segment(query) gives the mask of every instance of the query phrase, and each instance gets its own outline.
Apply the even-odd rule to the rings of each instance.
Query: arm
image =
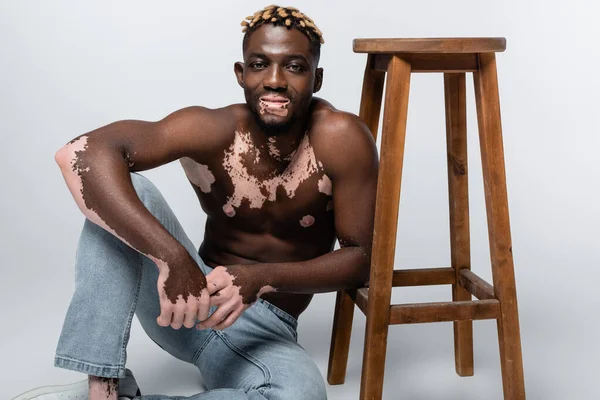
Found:
[[[161,297],[161,315],[158,321],[161,325],[170,325],[172,318],[175,326],[179,325],[178,317],[183,317],[181,309],[191,306],[186,314],[192,315],[194,301],[165,301],[169,298],[176,299],[180,294],[183,299],[196,298],[196,306],[201,306],[203,314],[207,306],[208,296],[201,293],[206,287],[205,279],[190,256],[185,249],[146,208],[138,197],[131,183],[130,172],[145,170],[167,163],[184,156],[196,157],[200,154],[210,152],[215,145],[214,133],[211,129],[215,111],[197,107],[192,107],[175,112],[159,122],[133,121],[119,121],[80,136],[61,148],[55,155],[55,159],[78,206],[87,218],[112,233],[133,248],[146,255],[156,263],[161,275],[163,287],[158,286]],[[169,276],[171,270],[171,279],[187,277],[189,293],[169,293],[168,288],[172,285],[164,285]],[[185,326],[194,323],[189,316]],[[200,132],[197,127],[205,128]]]
[[[279,292],[300,293],[314,293],[335,291],[346,288],[362,287],[369,280],[369,274],[377,182],[378,163],[376,146],[372,136],[366,125],[355,116],[344,113],[339,113],[326,122],[330,128],[321,136],[323,143],[315,143],[315,148],[319,149],[318,158],[322,160],[326,171],[332,182],[335,223],[336,232],[341,248],[314,259],[299,262],[256,265],[252,267],[253,274],[265,279],[265,283]]]
[[[332,182],[336,232],[341,248],[316,258],[298,262],[254,264],[250,268],[246,265],[220,266],[208,275],[209,291],[213,293],[226,287],[228,292],[217,303],[228,304],[219,308],[202,326],[223,329],[231,325],[243,311],[263,294],[272,291],[292,293],[317,293],[364,286],[369,276],[378,170],[377,150],[372,136],[365,124],[356,117],[349,114],[341,113],[327,122],[329,128],[320,136],[323,143],[315,143],[315,149],[319,149],[318,157],[322,162]],[[231,299],[242,298],[236,303]]]

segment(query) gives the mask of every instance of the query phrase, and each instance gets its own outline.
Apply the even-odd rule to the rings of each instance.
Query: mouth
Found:
[[[278,107],[285,106],[291,102],[288,98],[281,96],[277,96],[269,95],[267,96],[261,96],[259,100],[266,105],[271,106]]]
[[[283,116],[287,115],[288,113],[287,107],[291,100],[282,96],[269,95],[265,96],[262,96],[259,98],[260,102],[260,114],[268,113]]]

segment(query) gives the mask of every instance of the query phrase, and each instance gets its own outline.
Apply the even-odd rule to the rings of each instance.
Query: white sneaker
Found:
[[[66,385],[56,385],[40,387],[23,393],[11,400],[88,400],[88,379],[78,382]]]
[[[89,388],[87,379],[78,382],[66,385],[58,385],[46,386],[33,389],[19,395],[11,400],[87,400]],[[119,380],[119,394],[122,394],[117,400],[130,400],[141,395],[134,377],[130,370],[126,370],[126,377]]]

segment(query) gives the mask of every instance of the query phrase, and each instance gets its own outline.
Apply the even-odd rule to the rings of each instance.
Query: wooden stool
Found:
[[[337,296],[327,379],[330,384],[342,384],[345,378],[354,307],[355,303],[366,316],[366,332],[361,383],[360,399],[382,399],[388,325],[396,324],[454,321],[455,365],[459,376],[473,376],[473,353],[472,320],[497,319],[504,399],[525,399],[519,323],[510,232],[495,52],[505,51],[505,38],[449,38],[444,39],[355,39],[353,46],[356,53],[368,53],[359,116],[366,122],[375,137],[377,133],[385,74],[387,74],[370,280],[368,287],[338,292]],[[410,79],[411,72],[444,72],[449,189],[451,256],[451,267],[445,268],[394,270],[395,245],[404,150]],[[493,287],[470,271],[470,252],[466,128],[465,72],[473,72],[479,132],[493,280]],[[392,287],[452,284],[452,302],[390,305]]]

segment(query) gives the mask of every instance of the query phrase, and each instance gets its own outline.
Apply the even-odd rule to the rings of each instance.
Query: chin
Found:
[[[257,119],[259,123],[265,130],[272,131],[284,131],[289,128],[293,121],[288,117],[284,117],[273,115],[265,114],[261,114],[263,115],[257,114]]]

